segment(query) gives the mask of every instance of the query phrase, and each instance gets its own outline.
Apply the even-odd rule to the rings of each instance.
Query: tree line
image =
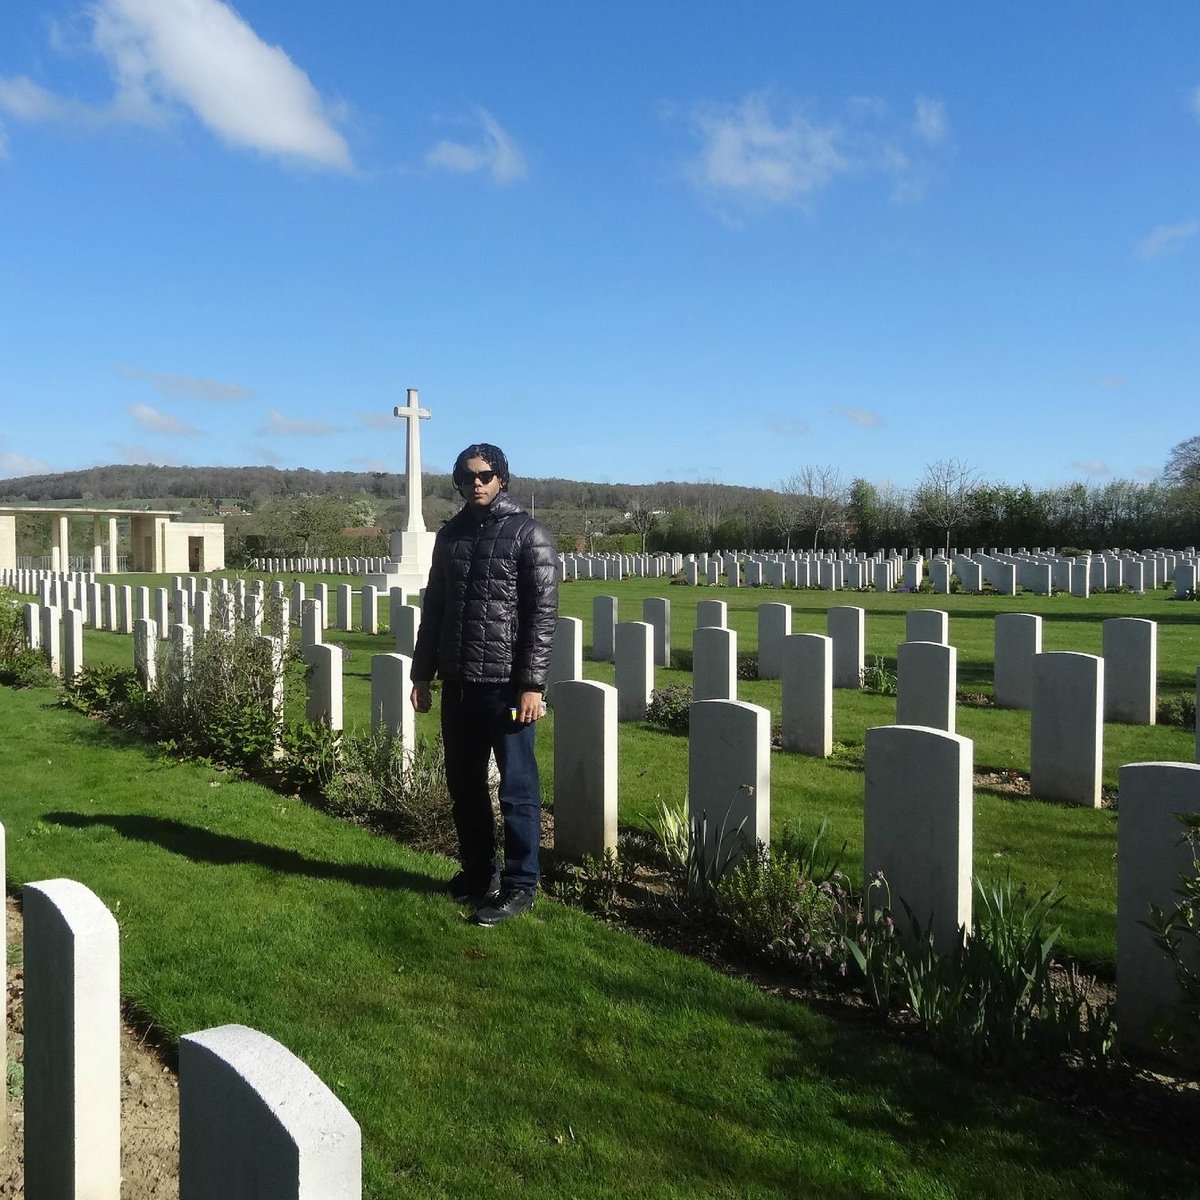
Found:
[[[988,481],[964,459],[931,462],[911,489],[842,475],[834,465],[807,464],[772,487],[731,486],[712,479],[628,484],[514,476],[510,489],[555,535],[564,550],[663,550],[681,552],[744,548],[877,548],[883,546],[1066,546],[1084,549],[1188,545],[1200,542],[1200,439],[1197,435],[1173,446],[1159,480],[1117,480],[1039,488]],[[393,473],[120,465],[0,481],[0,503],[109,503],[139,500],[182,509],[185,519],[212,520],[222,508],[231,566],[257,554],[386,554],[388,533],[405,525],[404,477]],[[462,506],[450,474],[423,475],[423,507],[428,526],[435,529]],[[17,530],[22,553],[39,551],[28,547],[23,524]]]

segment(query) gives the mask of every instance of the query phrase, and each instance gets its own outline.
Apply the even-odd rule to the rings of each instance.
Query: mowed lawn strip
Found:
[[[363,1127],[368,1197],[834,1196],[867,1197],[1195,1195],[1200,1191],[1200,1171],[1170,1155],[1119,1139],[935,1060],[841,1027],[544,899],[530,917],[491,932],[474,928],[437,888],[453,867],[201,765],[172,763],[57,704],[50,690],[1,691],[0,733],[5,749],[0,813],[8,832],[10,884],[63,875],[87,883],[116,912],[122,928],[122,989],[171,1034],[242,1021],[275,1037],[303,1058],[342,1097]]]

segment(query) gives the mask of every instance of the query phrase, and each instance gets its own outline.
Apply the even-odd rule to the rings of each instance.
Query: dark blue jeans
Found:
[[[443,686],[441,720],[448,785],[459,844],[460,863],[465,873],[485,883],[496,871],[496,829],[487,781],[489,752],[494,752],[499,772],[499,801],[503,822],[504,856],[502,883],[515,888],[534,888],[538,882],[541,796],[535,752],[535,724],[520,724],[511,717],[517,699],[514,685],[464,684],[449,682]]]

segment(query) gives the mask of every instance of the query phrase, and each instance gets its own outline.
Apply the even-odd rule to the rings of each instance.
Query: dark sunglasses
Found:
[[[477,472],[463,471],[463,487],[475,480],[485,485],[490,484],[496,476],[496,472],[492,470],[486,470]]]

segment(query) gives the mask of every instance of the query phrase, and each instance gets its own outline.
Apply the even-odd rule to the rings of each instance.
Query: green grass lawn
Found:
[[[0,691],[0,817],[7,828],[10,884],[64,875],[83,881],[116,912],[121,928],[123,991],[173,1035],[239,1021],[273,1035],[301,1057],[337,1092],[363,1126],[367,1197],[833,1197],[1186,1197],[1200,1194],[1200,1170],[1134,1136],[1119,1138],[937,1060],[829,1021],[544,899],[530,917],[493,931],[475,928],[438,888],[454,867],[194,762],[177,764],[56,703],[53,690]],[[644,731],[646,763],[660,744]]]
[[[757,605],[775,599],[792,604],[794,632],[826,632],[826,610],[833,604],[856,604],[866,609],[866,654],[882,656],[894,667],[896,646],[904,637],[905,612],[913,608],[942,608],[950,613],[950,637],[958,652],[960,689],[990,694],[992,688],[994,616],[1005,611],[1035,612],[1044,617],[1044,649],[1100,653],[1102,619],[1118,616],[1146,617],[1159,623],[1159,694],[1194,694],[1200,655],[1200,605],[1170,600],[1170,591],[1146,595],[1098,594],[1084,600],[1066,596],[948,596],[669,586],[666,580],[566,582],[560,589],[561,612],[584,619],[585,641],[590,641],[592,600],[598,594],[618,595],[622,620],[641,620],[643,598],[662,595],[672,600],[672,648],[687,662],[698,600],[718,597],[729,604],[729,625],[738,631],[740,650],[757,649]],[[1060,909],[1064,950],[1103,975],[1112,976],[1115,918],[1115,814],[979,791],[976,797],[975,872],[984,877],[1007,870],[1038,893],[1060,884],[1067,900]],[[828,816],[832,843],[846,843],[845,865],[856,875],[861,869],[863,779],[853,760],[868,727],[895,721],[895,698],[856,691],[835,692],[834,738],[851,749],[851,763],[778,753],[772,757],[772,827],[797,821],[810,830]],[[660,803],[681,804],[687,787],[687,742],[640,724],[624,724],[619,733],[620,818],[625,824],[644,824]],[[957,731],[973,740],[976,768],[1029,770],[1029,713],[960,706]],[[1104,783],[1115,788],[1118,766],[1137,761],[1195,761],[1195,734],[1175,727],[1136,727],[1107,724],[1104,733]],[[349,648],[344,678],[347,725],[365,725],[369,718],[370,657],[393,648],[390,636],[330,631],[326,637]],[[85,661],[132,665],[131,639],[88,630]],[[778,721],[781,695],[778,680],[741,683],[739,697],[768,707]],[[544,795],[552,796],[553,714],[538,733]],[[586,661],[585,677],[612,682],[612,664]],[[656,683],[691,683],[690,672],[659,669]],[[436,731],[437,711],[419,720],[419,729],[431,737]],[[339,576],[307,576],[309,586],[318,581],[339,583]],[[387,620],[387,597],[380,599],[380,618]]]

